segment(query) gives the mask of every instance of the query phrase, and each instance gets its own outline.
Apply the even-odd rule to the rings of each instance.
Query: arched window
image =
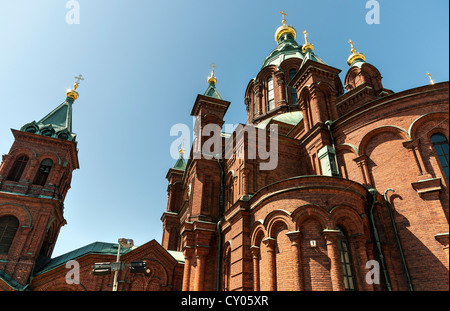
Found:
[[[29,159],[26,155],[22,155],[15,161],[8,177],[8,180],[10,180],[18,182],[20,179],[29,160]]]
[[[267,91],[268,109],[269,111],[275,108],[274,95],[273,77],[269,77],[267,80]]]
[[[50,159],[45,159],[42,161],[35,179],[34,184],[42,186],[44,186],[46,182],[49,175],[51,169],[53,165],[53,161]]]
[[[291,103],[289,104],[293,105],[297,103],[298,97],[296,91],[297,90],[293,87],[291,87]],[[296,71],[295,69],[291,69],[289,72],[289,81],[291,81],[294,77],[296,75]]]
[[[357,290],[353,271],[353,267],[348,240],[342,229],[338,227],[339,231],[338,240],[338,246],[339,252],[344,281],[345,290],[352,291]]]
[[[438,157],[447,180],[449,180],[449,145],[447,140],[445,136],[441,134],[435,134],[431,136],[431,140]]]
[[[19,226],[19,222],[16,217],[12,216],[5,216],[0,218],[0,254],[8,254],[8,252],[12,243]]]

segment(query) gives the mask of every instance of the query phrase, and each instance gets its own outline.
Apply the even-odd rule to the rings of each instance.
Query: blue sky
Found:
[[[449,81],[449,2],[445,0],[414,1],[380,0],[380,24],[366,24],[366,0],[277,1],[249,0],[208,1],[200,0],[153,1],[145,0],[80,0],[80,24],[66,24],[66,0],[0,0],[0,154],[7,154],[14,140],[10,128],[18,129],[25,123],[40,119],[65,100],[65,90],[73,85],[75,75],[82,74],[86,79],[79,87],[80,98],[74,103],[73,128],[78,137],[80,169],[74,172],[71,188],[65,201],[65,216],[67,223],[61,230],[53,255],[57,256],[95,241],[116,242],[119,237],[132,238],[138,246],[154,239],[161,242],[162,232],[161,214],[166,210],[167,196],[166,172],[176,161],[170,157],[170,146],[176,138],[169,135],[173,124],[182,123],[192,127],[191,110],[197,94],[205,92],[211,63],[216,63],[217,87],[224,99],[232,102],[224,120],[229,124],[246,123],[244,92],[248,83],[258,72],[264,59],[275,47],[274,32],[281,24],[281,9],[287,13],[287,23],[297,28],[299,44],[303,43],[302,31],[306,29],[315,48],[314,52],[330,65],[342,70],[340,75],[342,80],[348,68],[346,61],[350,53],[349,38],[355,42],[355,48],[366,55],[366,60],[377,67],[382,74],[384,86],[396,92],[430,83],[426,74],[430,72],[436,82]]]

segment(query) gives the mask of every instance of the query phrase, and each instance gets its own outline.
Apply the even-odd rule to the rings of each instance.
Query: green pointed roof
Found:
[[[305,53],[302,64],[301,63],[300,68],[309,60],[315,61],[315,62],[327,65],[323,60],[314,53],[311,49],[307,49],[305,52]]]
[[[19,130],[27,132],[60,139],[71,141],[75,141],[76,135],[72,131],[72,106],[74,102],[74,99],[68,96],[65,101],[39,121],[38,122],[34,121],[26,124]]]
[[[180,153],[180,155],[178,159],[173,168],[173,169],[182,170],[184,171],[186,168],[186,162],[182,153]]]
[[[204,94],[206,96],[218,99],[223,100],[222,96],[220,94],[217,89],[215,85],[215,82],[211,81],[207,89]]]

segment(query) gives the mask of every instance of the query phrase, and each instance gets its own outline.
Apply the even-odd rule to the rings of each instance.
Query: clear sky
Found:
[[[154,239],[160,242],[162,235],[161,215],[166,210],[167,196],[166,172],[176,163],[170,156],[170,146],[177,137],[170,137],[170,129],[174,124],[183,123],[192,128],[191,110],[197,95],[205,93],[211,62],[216,64],[217,87],[223,98],[232,103],[224,119],[229,124],[246,123],[244,93],[248,82],[257,75],[264,59],[275,47],[274,32],[281,24],[281,9],[287,13],[286,21],[298,31],[297,43],[303,44],[302,31],[306,29],[315,48],[314,52],[328,64],[342,70],[340,75],[343,80],[348,69],[346,61],[350,53],[349,38],[355,42],[355,48],[366,55],[366,61],[376,66],[382,74],[384,87],[396,92],[430,83],[426,73],[430,72],[436,82],[449,81],[449,4],[447,0],[412,1],[378,0],[380,11],[380,24],[366,24],[366,0],[275,1],[261,0],[236,1],[170,0],[79,0],[80,24],[67,24],[66,19],[68,0],[0,0],[0,154],[7,154],[14,140],[10,128],[18,129],[26,123],[39,120],[65,100],[65,91],[73,85],[75,75],[81,74],[86,78],[79,87],[80,98],[74,103],[73,130],[77,134],[80,168],[73,173],[72,185],[65,202],[66,225],[62,227],[53,255],[57,256],[96,241],[116,242],[119,237],[132,238],[138,246]]]

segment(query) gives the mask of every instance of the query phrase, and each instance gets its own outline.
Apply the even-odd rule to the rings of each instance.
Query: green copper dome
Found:
[[[294,36],[290,33],[284,33],[279,37],[277,47],[268,55],[264,61],[261,69],[267,67],[265,66],[274,65],[278,66],[285,60],[291,58],[298,58],[303,60],[304,56],[302,52],[302,46],[298,44],[295,40]]]

